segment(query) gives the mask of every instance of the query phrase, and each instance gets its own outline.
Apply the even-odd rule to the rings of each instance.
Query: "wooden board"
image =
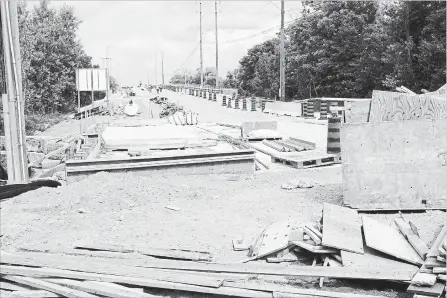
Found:
[[[19,290],[21,291],[16,291],[12,292],[7,296],[0,296],[0,297],[17,298],[52,298],[63,297],[63,296],[48,291],[42,290]]]
[[[396,268],[414,270],[415,274],[418,270],[418,267],[414,265],[407,263],[398,261],[390,258],[386,255],[375,250],[365,246],[364,249],[364,254],[359,254],[346,251],[341,251],[341,255],[343,266],[348,267],[376,268]]]
[[[425,259],[426,255],[428,252],[428,248],[418,235],[416,235],[409,223],[404,220],[401,218],[397,218],[393,221],[395,221],[396,225],[400,231],[406,238],[410,244],[412,246],[422,259]]]
[[[210,272],[223,273],[232,273],[266,275],[295,276],[330,277],[334,278],[388,280],[406,281],[410,280],[414,274],[413,270],[402,269],[362,268],[343,268],[298,266],[280,266],[252,264],[230,264],[204,263],[182,261],[154,260],[140,265],[147,268],[129,267],[133,268],[134,272],[142,272],[130,275],[130,277],[137,277],[144,272],[149,268],[180,270],[184,273],[185,282],[196,277],[202,284],[204,279]],[[122,265],[114,265],[118,261],[129,263],[131,259],[115,260],[108,260],[107,264],[98,264],[83,257],[70,256],[70,261],[66,261],[58,255],[40,256],[36,253],[6,253],[2,251],[0,255],[0,262],[4,264],[50,267],[69,270],[74,270],[94,273],[109,274],[113,273],[125,278],[123,270],[118,271],[116,267],[125,267]],[[158,270],[159,274],[147,273],[142,277],[150,276],[157,279],[162,270]],[[13,268],[2,265],[2,273],[8,274],[6,268],[12,272]],[[204,274],[193,274],[188,271],[203,272],[208,272]],[[164,270],[168,276],[172,276],[172,271],[168,270]],[[36,272],[36,268],[28,268],[27,272],[31,271]],[[118,282],[115,280],[103,280],[110,282]],[[138,271],[140,269],[144,271]]]
[[[122,298],[129,297],[127,298],[139,297],[143,298],[158,297],[162,297],[148,294],[138,291],[134,291],[130,289],[123,286],[115,285],[114,286],[107,283],[103,283],[94,281],[81,281],[66,279],[57,279],[54,278],[50,279],[45,279],[45,281],[51,282],[57,284],[67,287],[86,292],[112,298]]]
[[[363,225],[363,229],[367,246],[394,257],[417,265],[422,265],[423,261],[401,233],[395,228],[381,223],[365,216],[362,216]]]
[[[289,246],[289,236],[291,232],[291,224],[287,220],[282,222],[278,222],[271,225],[263,232],[264,236],[262,239],[262,243],[258,252],[257,253],[256,257],[259,258],[266,256],[284,249]],[[252,256],[255,257],[255,255]]]
[[[361,102],[355,102],[347,103],[344,112],[345,117],[344,118],[344,122],[347,123],[361,123],[368,122],[368,115],[370,108],[371,101],[363,101]]]
[[[361,230],[362,224],[361,218],[356,211],[348,208],[337,206],[332,204],[324,203],[323,206],[323,233],[322,243],[326,246],[357,253],[363,253],[363,239]]]
[[[6,281],[0,281],[0,289],[2,289],[12,291],[19,291],[30,290],[30,288],[25,286],[26,287],[19,285]]]
[[[326,291],[315,289],[308,289],[300,288],[289,285],[271,283],[267,282],[245,281],[225,281],[224,286],[247,289],[262,291],[277,292],[288,293],[290,296],[281,296],[284,297],[290,297],[291,293],[304,295],[306,295],[302,297],[320,297],[343,298],[372,298],[383,297],[381,296],[359,294],[355,294],[345,293],[333,291]]]
[[[138,278],[104,274],[99,274],[79,272],[72,272],[75,274],[79,274],[77,279],[85,279],[99,281],[103,281],[115,283],[134,285],[151,288],[168,289],[182,291],[195,292],[209,294],[223,295],[227,296],[244,297],[253,298],[251,297],[267,298],[271,298],[271,294],[251,290],[230,288],[231,287],[221,287],[217,288],[205,287],[187,284],[176,283],[157,280],[146,278]],[[40,268],[21,268],[16,270],[27,270],[27,274],[33,274],[39,271]],[[11,271],[11,266],[6,266],[2,266],[2,273],[4,267],[6,267],[7,271]],[[65,270],[50,269],[62,272],[67,271]]]
[[[437,282],[434,286],[430,287],[422,286],[418,286],[412,285],[408,287],[407,292],[413,293],[416,294],[420,294],[432,297],[440,297],[440,296],[443,292],[445,287],[445,283]]]
[[[127,253],[136,252],[144,255],[148,255],[152,256],[186,260],[199,261],[212,261],[212,256],[209,252],[199,251],[195,251],[183,249],[172,249],[158,248],[146,246],[139,245],[125,246],[115,244],[107,243],[96,243],[80,242],[75,245],[76,249],[77,248],[92,250],[106,251]]]
[[[100,297],[95,295],[80,291],[68,288],[55,284],[44,281],[29,277],[7,275],[9,276],[3,276],[3,278],[11,281],[26,285],[54,293],[59,294],[65,297],[77,298],[81,297],[88,298]]]
[[[445,238],[447,235],[447,225],[444,225],[441,231],[438,235],[435,241],[432,245],[428,253],[427,254],[427,258],[431,257],[435,257],[438,256],[438,249],[442,242]]]
[[[423,208],[429,207],[445,208],[447,193],[447,177],[446,173],[447,159],[447,120],[417,120],[413,121],[349,124],[341,125],[341,149],[344,204],[354,208]]]
[[[54,254],[43,254],[31,253],[32,259],[25,257],[14,255],[2,255],[2,263],[9,259],[10,264],[29,266],[37,266],[95,273],[121,275],[119,276],[136,277],[141,278],[147,276],[151,276],[154,280],[158,280],[197,285],[217,288],[221,285],[224,279],[223,277],[206,276],[205,274],[189,275],[182,272],[176,272],[160,270],[153,268],[135,267],[122,264],[128,264],[133,265],[138,264],[141,266],[145,266],[145,260],[139,260],[125,259],[100,261],[89,258],[74,256],[66,257]],[[53,273],[50,271],[40,270],[39,273],[44,276],[58,276],[59,272]],[[72,278],[71,275],[63,277]],[[5,266],[1,266],[3,271]],[[19,275],[18,273],[9,273]],[[66,273],[71,274],[71,272]]]
[[[402,93],[374,90],[372,94],[372,100],[370,116],[369,122],[394,121],[428,119],[447,119],[447,100],[429,95],[413,95]]]

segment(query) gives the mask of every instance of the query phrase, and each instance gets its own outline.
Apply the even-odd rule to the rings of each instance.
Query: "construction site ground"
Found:
[[[342,177],[340,165],[297,170],[293,168],[275,164],[271,169],[257,172],[253,175],[195,175],[185,176],[175,175],[165,176],[161,175],[141,176],[131,173],[99,173],[81,181],[55,189],[43,188],[20,195],[1,203],[1,248],[7,250],[14,250],[20,248],[49,248],[53,250],[73,248],[75,241],[112,242],[122,244],[134,244],[170,248],[189,248],[213,253],[216,262],[235,262],[246,258],[247,251],[238,252],[233,250],[232,240],[247,234],[259,234],[263,227],[273,222],[287,220],[298,222],[320,221],[323,202],[342,205]],[[266,120],[277,120],[279,133],[317,143],[317,149],[326,147],[327,125],[322,121],[307,121],[300,118],[280,117],[254,112],[246,112],[229,109],[219,103],[166,91],[169,100],[183,105],[185,109],[199,113],[199,121],[232,124],[239,124],[243,121]],[[325,284],[328,288],[336,284],[342,292],[378,294],[390,297],[411,297],[406,292],[407,285],[385,284],[331,280]],[[430,247],[445,221],[445,211],[428,211],[424,213],[404,213],[405,218],[412,221],[418,228],[422,240]],[[149,94],[134,97],[142,112],[136,119],[152,119],[151,114],[158,119],[158,107],[148,101]],[[67,120],[42,133],[49,135],[59,135],[79,133],[78,120]],[[283,183],[295,178],[309,178],[320,184],[312,188],[287,190],[280,187]],[[371,217],[391,225],[399,213],[385,214],[370,214]],[[211,295],[157,291],[171,297],[208,297]],[[318,287],[318,278],[292,280],[306,287]],[[177,207],[179,211],[167,209],[166,205]],[[98,119],[108,120],[108,116],[98,116]],[[134,121],[136,118],[127,118],[123,121]]]

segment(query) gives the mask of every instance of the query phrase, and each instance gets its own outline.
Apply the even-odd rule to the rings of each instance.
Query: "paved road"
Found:
[[[190,110],[199,114],[199,122],[213,122],[238,125],[245,121],[278,121],[278,132],[287,137],[289,136],[298,138],[316,143],[318,148],[325,149],[327,144],[327,122],[313,120],[314,124],[302,118],[285,116],[277,116],[263,113],[259,111],[253,112],[239,110],[223,107],[220,102],[215,102],[205,99],[169,91],[163,92],[170,102],[175,102],[183,106],[186,111]]]

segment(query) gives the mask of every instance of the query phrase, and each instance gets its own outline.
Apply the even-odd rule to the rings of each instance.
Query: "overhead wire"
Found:
[[[200,41],[194,48],[183,63],[182,63],[180,67],[179,67],[173,72],[170,74],[176,74],[177,72],[178,71],[186,64],[196,51],[200,44]]]

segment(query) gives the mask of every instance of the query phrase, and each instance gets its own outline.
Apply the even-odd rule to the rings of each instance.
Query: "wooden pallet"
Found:
[[[339,162],[338,156],[332,154],[328,154],[324,152],[315,151],[316,150],[297,152],[287,153],[283,153],[277,156],[272,157],[272,163],[281,163],[285,165],[291,166],[298,169],[314,167],[323,166],[334,164]]]

